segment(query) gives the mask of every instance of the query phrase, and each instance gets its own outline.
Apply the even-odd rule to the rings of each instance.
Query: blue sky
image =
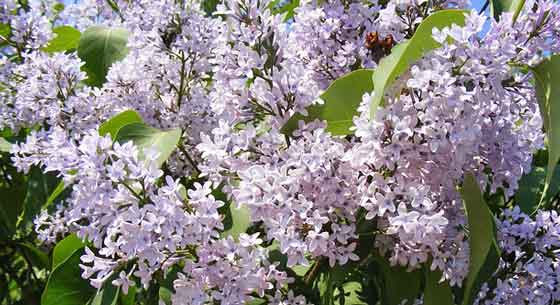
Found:
[[[473,8],[475,8],[478,12],[481,9],[485,2],[485,0],[471,0],[472,4],[471,2]]]

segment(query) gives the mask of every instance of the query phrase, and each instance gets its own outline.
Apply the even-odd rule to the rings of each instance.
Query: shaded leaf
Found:
[[[24,200],[26,194],[25,181],[21,180],[17,181],[13,181],[11,185],[6,185],[0,186],[0,237],[5,238],[10,237],[15,232],[18,219],[23,210]]]
[[[396,79],[403,73],[408,70],[409,66],[418,60],[428,52],[440,46],[432,37],[432,30],[436,28],[440,29],[455,24],[460,25],[464,25],[465,21],[465,15],[470,12],[463,10],[442,10],[432,14],[422,21],[412,38],[394,47],[390,55],[382,59],[377,67],[373,76],[373,85],[376,89],[371,101],[370,117],[373,117],[378,107],[383,105],[383,99],[387,90]]]
[[[421,280],[422,274],[418,269],[410,272],[406,270],[406,268],[399,266],[390,266],[389,262],[383,257],[377,256],[375,260],[382,274],[383,282],[381,287],[382,299],[383,299],[382,304],[391,305],[400,305],[406,300],[406,304],[413,304],[413,301],[417,299],[421,290]]]
[[[469,231],[470,255],[469,272],[465,281],[465,289],[463,301],[464,305],[471,304],[481,285],[489,279],[498,266],[500,251],[495,240],[496,232],[495,225],[493,216],[486,203],[475,177],[470,173],[466,173],[464,179],[463,185],[461,192],[467,216]]]
[[[42,50],[49,53],[62,52],[73,50],[77,49],[81,34],[78,30],[70,26],[61,26],[53,29],[53,33],[57,36],[51,40]]]
[[[26,196],[24,202],[23,214],[22,214],[18,223],[18,226],[24,225],[33,221],[33,220],[47,202],[50,195],[56,188],[60,180],[54,173],[44,173],[39,167],[35,166],[31,168],[28,178]]]
[[[72,255],[54,269],[48,279],[46,287],[41,298],[41,305],[79,305],[86,304],[96,292],[94,288],[90,286],[88,281],[81,278],[81,270],[79,266],[80,262],[80,257],[83,253],[83,251],[75,251]]]
[[[440,282],[442,275],[441,271],[433,271],[429,270],[429,267],[425,267],[425,287],[424,292],[423,305],[454,305],[452,290],[447,281]]]
[[[543,191],[547,174],[547,168],[538,166],[535,166],[530,173],[524,175],[519,182],[519,187],[515,195],[515,203],[520,207],[521,211],[529,215],[535,212],[543,195]],[[560,192],[560,168],[556,168],[549,187],[547,196],[544,199],[544,203]]]
[[[127,46],[128,33],[126,29],[120,28],[111,28],[103,26],[95,26],[89,28],[81,35],[78,46],[78,55],[85,63],[83,67],[88,76],[88,84],[95,86],[101,86],[106,80],[106,76],[109,69],[112,64],[124,58],[128,52]]]
[[[61,180],[60,181],[56,187],[49,196],[46,201],[44,205],[46,207],[47,207],[51,204],[64,192],[65,188],[64,182],[65,181]]]
[[[320,97],[324,102],[324,104],[313,105],[307,108],[308,115],[304,116],[300,114],[296,114],[290,118],[282,128],[282,133],[289,135],[298,128],[298,122],[301,120],[308,122],[318,119],[326,121],[327,125],[326,130],[334,135],[347,135],[353,133],[348,129],[353,126],[353,117],[358,115],[357,109],[362,100],[363,93],[370,93],[373,89],[373,84],[372,80],[373,70],[368,70],[364,69],[354,71],[341,77],[334,81],[324,93]]]
[[[40,269],[49,267],[48,255],[34,245],[28,242],[22,242],[18,243],[18,247],[23,251],[25,256],[29,259],[34,266]]]
[[[98,290],[93,299],[90,305],[116,305],[118,301],[120,291],[120,287],[115,287],[117,286],[112,285],[112,279],[108,279],[104,284],[102,288]]]
[[[216,11],[217,6],[220,2],[220,0],[202,0],[201,5],[205,13],[209,16]]]

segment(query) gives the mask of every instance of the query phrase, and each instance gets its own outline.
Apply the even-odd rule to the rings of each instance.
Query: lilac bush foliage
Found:
[[[471,233],[459,189],[466,172],[473,173],[486,196],[503,196],[504,207],[494,210],[500,254],[499,265],[479,291],[475,304],[557,304],[560,300],[558,272],[560,236],[560,218],[555,210],[542,210],[533,216],[522,213],[513,201],[521,178],[532,171],[534,154],[545,147],[542,112],[529,68],[539,64],[547,55],[560,52],[560,4],[550,0],[527,0],[519,14],[504,12],[497,22],[474,11],[465,11],[465,23],[432,29],[432,37],[440,45],[412,64],[384,93],[384,105],[370,114],[371,91],[364,94],[348,136],[332,136],[326,122],[302,122],[290,137],[281,128],[296,113],[307,115],[309,107],[324,104],[318,97],[338,78],[357,69],[374,69],[402,43],[411,38],[423,20],[436,11],[468,8],[468,1],[301,1],[291,16],[279,13],[279,2],[250,0],[225,0],[209,13],[199,1],[143,0],[81,1],[61,7],[53,0],[29,0],[26,5],[8,0],[0,4],[0,22],[10,26],[0,54],[0,128],[27,135],[10,149],[12,164],[23,174],[36,167],[56,174],[70,193],[35,218],[35,231],[45,246],[52,246],[72,233],[87,242],[81,261],[81,276],[96,288],[116,285],[125,296],[132,288],[148,292],[169,277],[173,280],[171,297],[159,304],[242,304],[261,299],[270,304],[309,304],[317,301],[304,290],[328,270],[350,266],[356,270],[369,264],[372,257],[381,258],[394,268],[404,268],[410,274],[424,270],[441,273],[441,282],[460,290],[470,273]],[[101,87],[89,85],[84,59],[71,49],[51,54],[44,49],[57,34],[53,30],[64,24],[84,32],[92,26],[120,27],[128,31],[127,57],[112,64]],[[163,130],[180,128],[180,139],[169,159],[160,167],[158,146],[144,147],[132,139],[117,142],[110,134],[99,135],[99,126],[124,110],[135,110],[146,125]],[[247,213],[246,226],[238,234],[229,232],[226,218],[239,209]],[[413,297],[422,304],[421,291]]]

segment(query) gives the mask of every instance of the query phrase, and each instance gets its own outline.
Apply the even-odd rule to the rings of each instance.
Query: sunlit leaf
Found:
[[[63,52],[77,49],[81,34],[78,30],[70,26],[61,26],[53,29],[53,33],[57,36],[51,40],[46,47],[43,48],[43,51],[50,53]]]
[[[53,251],[52,260],[52,269],[55,269],[57,267],[70,257],[73,253],[82,249],[85,245],[81,239],[74,234],[70,234],[64,239],[57,243]]]
[[[412,38],[410,40],[402,42],[392,49],[391,54],[381,60],[373,75],[373,85],[375,89],[375,93],[371,101],[371,105],[370,116],[373,117],[378,107],[383,105],[383,99],[386,92],[395,80],[402,74],[415,62],[428,52],[440,46],[441,45],[432,38],[432,30],[436,28],[440,29],[453,25],[451,24],[464,25],[465,21],[465,15],[469,11],[459,10],[442,10],[432,14],[421,22]]]
[[[372,80],[373,70],[368,70],[364,69],[355,71],[345,75],[334,81],[324,93],[320,97],[325,103],[307,107],[308,115],[304,116],[300,114],[296,114],[290,118],[282,128],[281,132],[287,135],[291,135],[293,131],[297,129],[299,120],[307,122],[317,119],[326,121],[327,125],[326,130],[330,132],[334,135],[347,135],[353,133],[348,129],[353,126],[353,117],[358,115],[357,109],[362,100],[363,93],[369,93],[373,91],[373,84]]]
[[[129,124],[134,123],[142,123],[143,121],[140,115],[136,111],[130,110],[126,110],[114,116],[99,126],[99,134],[104,137],[106,134],[110,134],[112,139],[115,140],[118,133],[121,128]]]
[[[160,155],[157,160],[159,165],[163,164],[170,156],[177,147],[182,134],[181,129],[177,128],[168,130],[160,130],[141,123],[131,123],[120,128],[117,133],[116,137],[116,141],[123,143],[123,142],[132,141],[142,150],[149,149],[156,149]]]
[[[560,158],[560,85],[560,55],[554,55],[533,69],[534,75],[536,82],[536,91],[541,113],[544,123],[544,128],[546,133],[548,146],[548,162],[547,171],[544,188],[541,199],[542,204],[550,186],[555,169]]]

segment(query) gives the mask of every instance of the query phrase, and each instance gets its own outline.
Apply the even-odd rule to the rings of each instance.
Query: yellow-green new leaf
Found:
[[[465,21],[465,15],[470,12],[463,10],[443,10],[435,13],[426,18],[419,26],[411,39],[401,43],[394,48],[390,55],[381,60],[373,75],[373,85],[375,89],[375,95],[372,97],[370,115],[373,118],[378,107],[383,104],[383,98],[387,90],[396,79],[402,74],[407,71],[411,64],[418,60],[428,52],[440,46],[441,45],[432,38],[432,30],[436,28],[440,29],[451,26],[453,24],[464,25]]]
[[[72,27],[68,26],[61,26],[53,29],[53,33],[56,34],[56,37],[50,41],[47,46],[43,48],[43,51],[50,53],[63,52],[77,49],[78,45],[81,35],[80,31]]]

